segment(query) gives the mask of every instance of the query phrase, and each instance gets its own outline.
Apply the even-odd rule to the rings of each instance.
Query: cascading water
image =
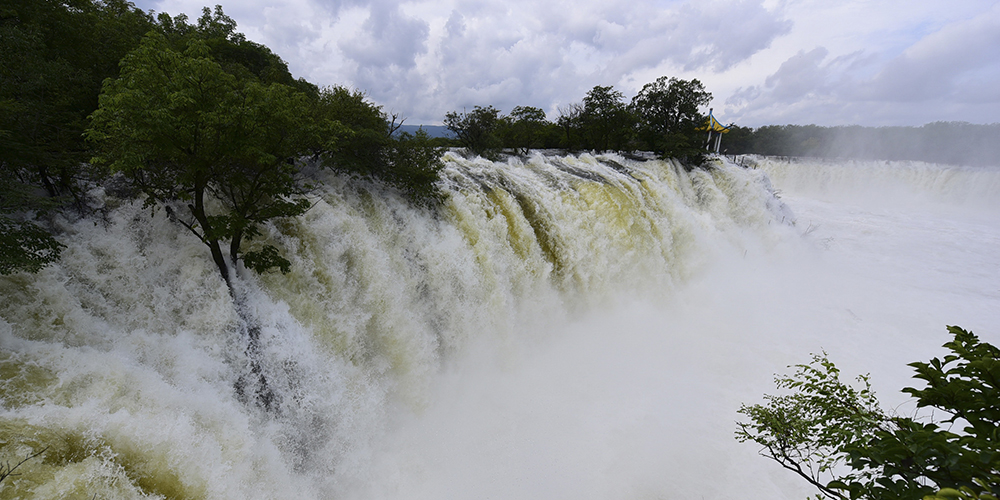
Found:
[[[242,275],[235,281],[247,300],[237,311],[202,244],[163,215],[105,196],[105,218],[63,223],[63,258],[36,275],[0,276],[0,459],[9,460],[49,447],[0,484],[2,498],[547,498],[802,497],[806,490],[732,438],[736,408],[769,390],[770,375],[824,347],[849,370],[887,374],[879,388],[885,395],[907,383],[905,363],[937,353],[945,323],[959,323],[995,342],[1000,296],[995,287],[1000,229],[995,190],[973,181],[978,202],[964,208],[948,197],[926,211],[963,220],[961,243],[980,271],[935,285],[928,282],[953,273],[954,249],[936,239],[929,242],[941,264],[931,273],[904,270],[921,255],[913,249],[896,268],[868,261],[883,245],[931,235],[896,227],[873,248],[834,207],[843,207],[868,222],[905,222],[905,211],[858,211],[841,199],[832,207],[803,182],[793,182],[803,166],[758,159],[761,169],[742,169],[726,162],[689,173],[673,163],[606,156],[555,157],[539,155],[497,163],[448,155],[443,176],[445,203],[437,212],[411,207],[390,192],[318,171],[326,184],[305,216],[269,226],[267,236],[292,262],[291,274]],[[260,322],[263,367],[277,397],[276,411],[266,411],[240,401],[234,389],[247,364],[237,329],[248,315]],[[816,165],[814,174],[834,176],[840,165]],[[775,179],[792,211],[772,193],[768,175]]]

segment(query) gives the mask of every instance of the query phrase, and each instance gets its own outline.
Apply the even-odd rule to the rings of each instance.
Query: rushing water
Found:
[[[94,193],[106,202],[104,218],[63,222],[65,250],[60,262],[37,274],[0,277],[0,459],[13,461],[48,447],[0,485],[2,498],[154,498],[539,499],[802,498],[809,492],[791,476],[733,439],[737,408],[771,390],[771,375],[823,348],[848,374],[870,372],[885,405],[910,412],[898,390],[909,382],[908,362],[939,354],[947,323],[960,325],[1000,343],[1000,171],[919,164],[787,162],[759,159],[755,170],[724,163],[709,171],[686,172],[671,163],[630,161],[616,156],[544,157],[494,163],[448,155],[445,173],[446,205],[436,213],[416,208],[372,187],[331,177],[306,216],[269,226],[267,237],[293,261],[291,274],[241,275],[237,282],[246,304],[237,311],[202,244],[160,213]],[[248,367],[238,331],[243,317],[261,324],[265,372],[278,397],[277,410],[268,412],[240,400],[233,387]]]

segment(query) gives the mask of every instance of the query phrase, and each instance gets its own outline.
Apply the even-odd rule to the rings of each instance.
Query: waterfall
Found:
[[[445,154],[441,185],[446,197],[437,209],[415,207],[385,187],[316,170],[321,184],[306,215],[268,225],[263,237],[293,263],[291,273],[254,275],[240,268],[235,281],[249,311],[238,311],[203,245],[161,212],[95,191],[103,216],[60,222],[62,258],[39,273],[0,276],[0,459],[14,461],[46,448],[0,485],[3,498],[495,498],[671,498],[679,496],[801,497],[805,490],[731,438],[739,401],[756,402],[773,373],[823,347],[847,357],[847,367],[862,369],[867,357],[848,353],[869,341],[880,348],[908,333],[883,330],[913,309],[893,309],[887,296],[868,306],[852,302],[897,289],[876,283],[858,295],[857,286],[873,276],[844,276],[858,255],[819,204],[839,165],[810,167],[760,160],[761,168],[747,169],[719,159],[708,169],[688,171],[674,162],[603,155],[562,156],[539,154],[497,162]],[[241,401],[233,388],[247,367],[238,322],[249,312],[259,320],[264,371],[276,390],[279,410],[267,411]],[[974,329],[996,319],[1000,293],[989,289],[996,267],[981,280],[962,278],[940,289],[907,297],[915,308],[943,295],[961,293],[968,307],[948,320]],[[996,187],[975,179],[954,189],[952,181],[938,181],[940,203],[961,204],[978,195],[976,209],[987,214],[971,235],[996,244]],[[906,381],[905,357],[932,351],[944,326],[932,307],[926,315],[895,326],[902,330],[923,321],[915,345],[888,356]],[[880,172],[874,165],[839,183],[841,196]],[[961,170],[942,177],[961,178],[976,174]],[[818,231],[807,218],[827,217]],[[992,253],[978,265],[994,265]]]
[[[754,159],[782,189],[825,199],[835,199],[845,201],[883,200],[889,198],[896,202],[907,202],[913,205],[937,203],[975,207],[994,212],[1000,208],[1000,168],[942,165],[913,161],[885,162],[887,161],[800,159],[778,160],[758,157]]]

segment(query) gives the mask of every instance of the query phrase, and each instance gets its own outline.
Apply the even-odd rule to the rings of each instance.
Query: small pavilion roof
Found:
[[[729,132],[731,126],[724,126],[713,116],[711,109],[708,118],[705,125],[698,130],[711,130],[716,132],[725,133]]]

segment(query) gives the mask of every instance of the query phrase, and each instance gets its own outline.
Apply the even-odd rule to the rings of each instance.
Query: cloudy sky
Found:
[[[920,125],[934,121],[1000,122],[1000,0],[517,0],[495,1],[457,0],[403,1],[381,0],[222,0],[224,10],[250,39],[265,44],[287,61],[293,74],[320,85],[343,85],[367,91],[373,101],[406,118],[407,124],[440,124],[446,112],[490,104],[508,113],[516,105],[540,106],[555,120],[560,106],[579,101],[594,85],[612,85],[630,99],[642,86],[663,75],[702,81],[714,97],[712,105],[719,120],[750,127],[769,124],[868,125]],[[198,18],[202,7],[221,0],[137,0],[138,7]]]

